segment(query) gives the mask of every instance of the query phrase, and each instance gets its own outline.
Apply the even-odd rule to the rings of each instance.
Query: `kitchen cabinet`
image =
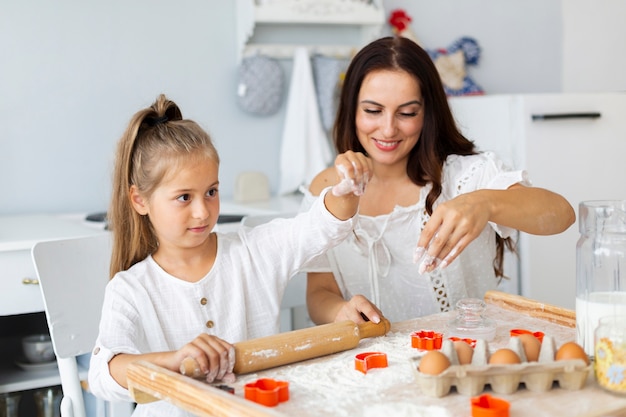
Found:
[[[30,321],[41,322],[38,328],[46,330],[43,302],[31,256],[31,248],[38,241],[84,236],[97,233],[105,233],[101,224],[90,225],[82,220],[82,216],[25,215],[0,217],[0,314],[1,322],[0,333],[3,355],[0,356],[0,393],[31,390],[37,388],[60,385],[60,378],[57,368],[38,370],[23,370],[15,364],[21,349],[20,340],[26,330],[20,328]]]
[[[515,167],[526,169],[534,186],[546,188],[563,195],[575,209],[577,216],[579,202],[587,200],[626,198],[626,189],[622,182],[626,175],[624,160],[626,153],[626,94],[619,93],[490,95],[471,97],[455,97],[449,99],[457,123],[465,135],[476,143],[481,150],[493,150]],[[551,236],[538,236],[521,233],[519,246],[520,260],[518,264],[520,294],[533,299],[568,308],[574,310],[576,294],[576,244],[579,237],[578,223],[576,223],[563,233]]]
[[[298,43],[309,44],[311,39],[316,39],[316,44],[312,46],[314,52],[330,56],[349,57],[355,49],[380,36],[383,26],[386,21],[382,0],[375,0],[367,2],[359,1],[327,0],[289,0],[268,2],[249,0],[237,0],[236,7],[237,27],[236,31],[237,45],[239,58],[258,53],[278,58],[293,58],[293,48]],[[350,39],[347,44],[338,44],[337,39]],[[285,38],[290,43],[285,43]]]

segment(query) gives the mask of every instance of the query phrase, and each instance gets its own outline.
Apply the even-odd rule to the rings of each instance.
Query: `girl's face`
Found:
[[[133,205],[139,214],[148,215],[157,236],[159,244],[159,249],[182,249],[199,247],[206,242],[217,221],[220,208],[218,190],[219,183],[218,176],[218,164],[208,158],[200,158],[191,163],[181,164],[169,171],[148,200],[143,199],[138,193],[131,188],[131,197]]]
[[[357,135],[361,144],[369,156],[377,163],[390,165],[400,163],[406,164],[410,150],[416,145],[422,130],[424,116],[423,101],[419,84],[411,75],[404,71],[381,70],[369,73],[364,79],[359,93],[355,120]]]

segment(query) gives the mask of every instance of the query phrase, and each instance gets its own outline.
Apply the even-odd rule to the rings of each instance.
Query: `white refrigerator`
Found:
[[[583,200],[626,199],[626,162],[626,94],[618,93],[596,94],[555,94],[495,95],[456,97],[449,99],[456,120],[463,133],[482,150],[493,150],[514,166],[527,170],[534,186],[550,189],[564,196],[574,208],[578,218],[578,204]],[[506,273],[513,278],[504,289],[544,302],[571,309],[575,309],[576,287],[576,243],[579,237],[578,221],[564,232],[553,236],[535,236],[521,233],[519,245],[519,262],[510,256],[507,260]]]

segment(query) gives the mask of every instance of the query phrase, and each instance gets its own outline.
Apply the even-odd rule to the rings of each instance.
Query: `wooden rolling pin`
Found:
[[[370,321],[358,325],[350,320],[311,327],[277,334],[261,338],[253,339],[233,344],[235,351],[235,363],[233,371],[236,374],[245,374],[327,355],[357,347],[362,338],[386,335],[391,327],[390,322],[384,318],[377,324]],[[195,359],[188,357],[181,364],[179,373],[196,378],[204,378]]]
[[[530,316],[546,320],[564,326],[572,328],[576,327],[576,316],[574,311],[568,309],[534,300],[518,295],[511,294],[494,290],[485,292],[484,301],[502,308],[518,312]]]

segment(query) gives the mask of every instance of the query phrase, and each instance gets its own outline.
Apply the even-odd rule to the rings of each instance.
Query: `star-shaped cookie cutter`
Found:
[[[508,401],[494,397],[488,394],[484,394],[480,396],[471,398],[471,405],[472,417],[509,417],[509,412],[510,404]]]
[[[386,353],[380,352],[366,352],[355,355],[355,369],[365,374],[369,369],[376,368],[384,368],[388,366],[387,356]]]
[[[424,350],[436,350],[441,348],[442,344],[443,334],[438,332],[426,330],[419,330],[421,331],[411,333],[411,347]]]
[[[289,398],[289,383],[285,381],[280,381],[269,378],[260,378],[254,382],[248,383],[244,385],[244,395],[246,399],[253,401],[266,406],[275,406],[280,402],[286,402]]]

